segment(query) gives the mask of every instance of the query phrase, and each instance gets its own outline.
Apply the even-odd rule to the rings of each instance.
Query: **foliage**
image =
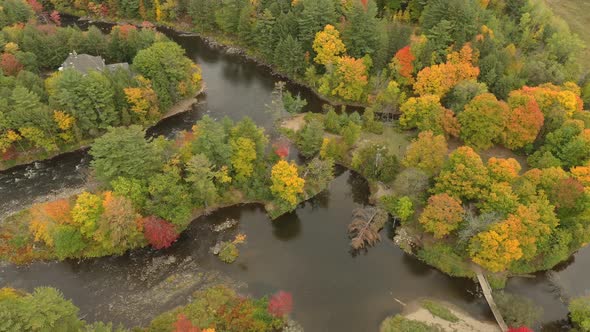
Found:
[[[580,331],[590,331],[590,297],[586,296],[581,296],[583,297],[578,297],[571,300],[568,306],[570,313],[571,320],[582,330]]]
[[[303,187],[304,189],[305,180],[299,177],[297,166],[284,160],[280,160],[272,167],[271,176],[272,185],[270,189],[276,199],[285,203],[292,209],[296,206],[299,201],[299,195],[304,192]]]
[[[461,147],[451,153],[445,163],[441,172],[437,178],[436,183],[433,189],[435,193],[447,193],[452,196],[460,199],[471,200],[482,198],[486,196],[489,184],[489,179],[488,170],[483,163],[479,155],[469,147]]]
[[[494,143],[498,141],[506,126],[506,114],[509,110],[508,105],[505,103],[497,100],[493,94],[486,93],[478,96],[465,106],[465,110],[459,114],[458,118],[461,125],[460,136],[466,144],[475,148],[484,150],[491,147]]]
[[[433,315],[441,318],[447,321],[454,323],[458,322],[459,318],[450,310],[443,305],[439,303],[429,300],[420,300],[420,305],[429,311]]]
[[[400,315],[395,316],[386,318],[381,324],[380,328],[380,332],[441,332],[440,328],[419,321],[413,320],[408,319]]]
[[[74,332],[79,331],[83,327],[83,323],[77,316],[79,310],[69,300],[65,300],[62,294],[55,289],[46,287],[39,287],[34,290],[32,294],[15,297],[6,297],[0,298],[0,329],[6,331],[55,331]]]
[[[442,167],[448,151],[446,140],[442,135],[435,135],[430,131],[424,131],[419,134],[418,139],[412,142],[407,150],[402,164],[407,167],[415,167],[433,175],[438,173]]]
[[[162,167],[161,160],[151,140],[145,140],[145,131],[139,126],[134,125],[127,128],[112,128],[104,135],[97,139],[90,150],[90,153],[93,158],[91,165],[98,179],[108,183],[120,177],[131,179],[143,179],[148,178]]]
[[[445,193],[436,195],[429,197],[428,204],[420,216],[419,221],[426,231],[433,233],[435,238],[439,239],[448,235],[459,227],[463,219],[464,210],[461,205],[461,201],[454,198]]]
[[[389,151],[388,147],[375,144],[369,144],[354,151],[352,162],[352,168],[368,178],[384,182],[389,182],[394,180],[399,169],[399,163],[395,154]]]
[[[495,301],[507,324],[512,327],[529,326],[534,326],[542,316],[543,311],[542,308],[529,299],[501,291],[493,294]]]
[[[318,121],[311,121],[306,124],[304,128],[297,133],[297,143],[300,153],[307,158],[312,157],[319,152],[323,142],[324,130],[322,123]]]
[[[232,242],[223,242],[221,249],[219,253],[219,258],[224,262],[230,264],[228,263],[233,263],[237,258],[239,254],[239,252],[237,246]]]
[[[92,238],[98,226],[99,219],[104,211],[104,207],[100,196],[87,192],[83,192],[77,197],[76,202],[71,211],[73,221],[83,235],[88,238]]]
[[[144,235],[147,240],[153,248],[157,249],[161,249],[170,247],[176,240],[178,238],[178,234],[172,224],[164,220],[154,216],[149,216],[142,220]]]
[[[460,277],[473,277],[474,274],[466,260],[455,252],[452,247],[444,243],[434,243],[434,245],[426,246],[417,252],[417,257],[429,265],[433,266],[445,273],[451,276]]]
[[[322,65],[329,66],[337,63],[338,57],[346,52],[346,47],[340,38],[340,33],[334,26],[327,24],[322,31],[318,32],[315,37],[313,44],[313,49],[317,55],[314,59],[315,62]]]
[[[441,104],[439,96],[429,95],[415,98],[410,98],[401,106],[400,110],[402,114],[399,122],[402,128],[407,129],[417,128],[421,131],[431,131],[436,135],[444,134],[447,135],[458,136],[458,131],[459,125],[452,111],[444,108]]]

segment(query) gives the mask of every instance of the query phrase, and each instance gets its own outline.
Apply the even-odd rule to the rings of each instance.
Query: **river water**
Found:
[[[172,248],[158,252],[148,249],[137,250],[122,256],[76,261],[35,263],[27,266],[0,265],[0,286],[7,285],[30,290],[39,286],[52,286],[58,288],[79,307],[85,319],[112,321],[130,326],[146,324],[153,315],[186,302],[193,291],[221,282],[231,283],[245,293],[260,296],[283,290],[292,293],[295,302],[293,316],[308,331],[375,331],[384,317],[403,311],[402,304],[426,296],[448,301],[482,319],[491,319],[491,315],[475,284],[470,280],[448,277],[402,252],[391,240],[393,229],[382,230],[382,241],[366,253],[350,254],[346,228],[354,208],[367,204],[368,186],[362,178],[349,171],[339,170],[339,174],[326,192],[299,207],[295,212],[271,222],[260,206],[249,205],[227,208],[196,220]],[[271,131],[273,121],[265,111],[275,82],[280,80],[267,69],[243,58],[211,47],[197,36],[181,36],[166,30],[168,35],[185,48],[189,56],[201,65],[203,77],[207,87],[206,93],[190,111],[166,120],[150,130],[150,134],[171,136],[180,130],[189,129],[204,113],[216,118],[228,116],[235,120],[247,116]],[[80,190],[85,184],[89,159],[85,152],[75,152],[51,160],[20,167],[0,173],[0,215],[25,207],[32,203],[64,192]],[[590,269],[590,249],[584,249],[554,271],[551,281],[544,272],[533,278],[512,278],[506,287],[509,291],[528,296],[545,308],[544,331],[559,331],[568,312],[559,297],[578,296],[590,289],[590,279],[584,276]],[[219,239],[229,239],[238,232],[246,234],[248,239],[235,263],[226,265],[208,252]],[[322,102],[307,90],[290,84],[288,89],[309,99],[309,111],[320,111]],[[218,234],[211,230],[211,226],[228,218],[241,220],[237,228]]]

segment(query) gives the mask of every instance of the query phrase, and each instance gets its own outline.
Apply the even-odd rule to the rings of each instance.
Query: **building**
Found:
[[[71,52],[59,69],[60,71],[66,69],[75,69],[83,74],[87,74],[90,70],[98,71],[102,71],[106,70],[113,71],[120,68],[122,69],[129,70],[129,63],[118,63],[106,65],[105,61],[102,57],[98,56],[94,56],[86,54],[78,54],[74,51],[72,54]]]

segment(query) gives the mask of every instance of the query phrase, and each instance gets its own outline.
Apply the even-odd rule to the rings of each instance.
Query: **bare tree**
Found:
[[[388,218],[386,212],[376,207],[365,207],[353,210],[353,220],[348,227],[349,235],[351,239],[351,247],[356,250],[357,250],[372,246],[381,240],[379,232],[384,226]]]

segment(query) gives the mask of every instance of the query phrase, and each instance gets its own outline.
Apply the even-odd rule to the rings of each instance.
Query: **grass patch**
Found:
[[[385,126],[384,129],[383,134],[380,135],[368,132],[363,131],[357,144],[361,147],[367,144],[379,144],[385,146],[398,157],[399,161],[403,159],[407,147],[410,143],[411,133],[407,132],[401,132],[390,126]]]
[[[440,318],[453,323],[457,323],[461,320],[455,315],[447,308],[443,305],[439,303],[429,300],[422,300],[420,303],[422,307],[429,311],[433,315]]]

